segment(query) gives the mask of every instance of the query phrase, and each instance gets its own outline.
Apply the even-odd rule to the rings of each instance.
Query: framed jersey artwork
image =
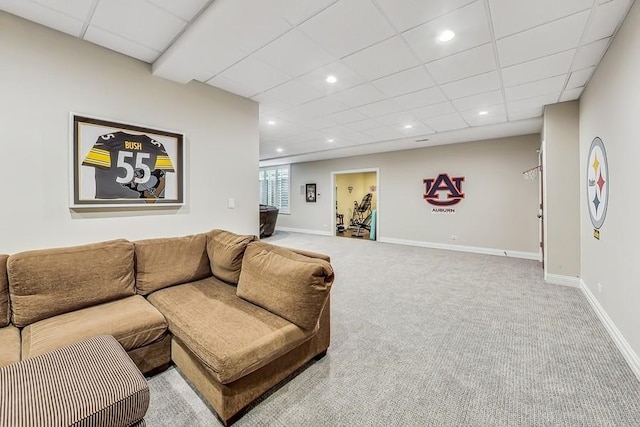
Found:
[[[184,134],[115,122],[72,114],[72,194],[71,207],[92,207],[179,206],[184,204]]]

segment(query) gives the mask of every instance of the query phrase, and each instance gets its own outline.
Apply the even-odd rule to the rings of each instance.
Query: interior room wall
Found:
[[[293,230],[302,230],[329,235],[333,233],[335,212],[331,205],[331,173],[358,169],[379,168],[378,209],[378,240],[430,245],[457,245],[461,248],[465,247],[490,249],[494,254],[503,251],[519,252],[521,256],[537,257],[539,244],[538,229],[538,182],[529,183],[523,179],[522,172],[538,164],[539,134],[459,144],[447,145],[387,153],[297,164],[292,165],[292,189],[306,182],[317,182],[319,195],[316,203],[305,203],[303,195],[292,194],[291,215],[279,215],[277,227]],[[425,188],[422,180],[435,177],[441,173],[448,173],[451,177],[464,176],[463,188],[465,199],[456,206],[456,215],[438,215],[431,212],[432,206],[423,199]]]
[[[258,233],[258,107],[254,102],[199,83],[183,85],[152,76],[149,65],[92,44],[0,12],[0,92],[2,99],[0,106],[0,181],[2,185],[2,208],[0,212],[0,252],[13,253],[22,250],[76,244],[123,237],[130,239],[181,235],[219,228],[254,234]],[[145,210],[69,210],[70,151],[69,124],[70,112],[185,133],[186,160],[185,164],[186,202],[185,207]],[[228,209],[228,198],[235,198],[235,209]]]
[[[639,255],[640,229],[637,218],[640,211],[640,198],[638,194],[638,167],[640,156],[640,127],[638,123],[638,113],[640,109],[640,53],[640,5],[636,1],[580,100],[580,173],[581,275],[588,295],[603,311],[599,312],[640,379],[640,313],[638,309],[640,298],[640,268]],[[609,200],[606,216],[600,231],[600,240],[595,239],[588,211],[587,190],[587,158],[590,146],[595,137],[601,137],[607,153],[609,172]]]
[[[546,182],[544,194],[545,247],[545,271],[547,279],[551,281],[565,281],[569,284],[579,285],[580,267],[580,226],[578,221],[580,208],[579,179],[580,175],[579,160],[579,106],[577,100],[551,105],[545,107],[543,136],[544,144],[544,178]]]

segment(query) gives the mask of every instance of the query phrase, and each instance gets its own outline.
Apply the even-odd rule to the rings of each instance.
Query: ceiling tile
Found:
[[[311,86],[325,94],[335,93],[361,84],[366,83],[364,79],[352,70],[342,61],[337,61],[328,65],[319,68],[303,76],[299,77],[299,81]],[[330,75],[337,77],[337,82],[332,84],[326,82],[326,78]]]
[[[376,118],[376,121],[380,122],[384,126],[399,126],[410,125],[416,122],[416,118],[410,113],[405,111],[400,111],[402,112],[398,112]]]
[[[593,66],[598,64],[604,55],[610,43],[610,39],[606,38],[601,40],[600,40],[593,43],[581,46],[575,59],[572,66],[573,71]]]
[[[347,140],[357,142],[368,140],[365,134],[353,130],[345,126],[335,126],[337,127],[329,128],[322,131],[328,138],[332,139]]]
[[[145,46],[136,43],[112,33],[93,26],[89,26],[85,34],[84,39],[88,41],[138,59],[148,63],[151,63],[159,56],[160,52]]]
[[[566,73],[562,75],[553,77],[528,83],[511,87],[505,89],[505,93],[507,101],[515,101],[521,99],[530,98],[549,93],[559,93],[563,88],[567,77]]]
[[[612,36],[619,24],[621,23],[627,12],[631,3],[629,0],[612,0],[606,3],[598,5],[596,8],[583,42],[588,43],[604,38]]]
[[[478,1],[462,8],[408,31],[403,34],[408,43],[424,62],[429,62],[490,42],[491,36],[483,1]],[[456,36],[453,40],[444,43],[437,40],[438,35],[445,29],[449,29],[455,32]]]
[[[538,108],[547,105],[557,103],[560,93],[556,93],[554,94],[548,94],[531,98],[522,99],[517,101],[507,102],[507,108],[511,111],[515,111]]]
[[[442,132],[465,128],[469,126],[458,113],[453,113],[445,115],[423,119],[422,121],[429,127],[437,132]]]
[[[394,35],[394,31],[374,6],[369,0],[350,0],[348,1],[339,1],[311,18],[299,26],[300,30],[330,53],[338,57],[343,57],[388,38]]]
[[[484,110],[488,107],[504,103],[503,102],[502,90],[495,91],[474,95],[469,97],[461,98],[452,101],[456,108],[460,111],[475,110],[473,111]]]
[[[435,61],[426,65],[427,69],[433,78],[437,83],[442,84],[485,73],[496,70],[495,58],[492,44],[488,44]]]
[[[264,97],[263,99],[269,99],[274,98],[294,106],[322,97],[323,93],[316,89],[306,84],[302,83],[299,79],[295,79],[273,88],[263,93]]]
[[[405,109],[411,109],[446,101],[447,99],[442,93],[442,91],[437,87],[430,88],[421,90],[400,96],[393,99]]]
[[[390,99],[385,100],[358,107],[357,110],[362,113],[369,117],[374,118],[389,114],[396,112],[403,110],[402,109],[399,104],[394,101]]]
[[[580,88],[576,88],[565,90],[561,96],[559,101],[562,102],[574,100],[579,99],[579,98],[582,93],[584,89],[584,87],[578,87]]]
[[[497,41],[498,51],[500,64],[504,67],[520,63],[577,47],[589,16],[590,11],[585,11],[505,38]]]
[[[376,102],[385,99],[386,96],[375,87],[368,83],[336,93],[335,95],[339,100],[350,107],[355,107]]]
[[[415,121],[411,124],[411,128],[404,125],[400,126],[399,129],[402,133],[404,137],[411,137],[424,136],[429,135],[435,133],[435,131],[423,123],[421,122]]]
[[[522,120],[531,118],[535,118],[542,117],[543,113],[543,107],[529,109],[513,111],[509,110],[509,120],[513,121],[518,120]]]
[[[35,3],[23,0],[2,0],[1,9],[5,11],[59,31],[78,37],[80,34],[84,24],[84,18],[78,19],[63,13]],[[64,3],[62,0],[60,3]]]
[[[411,114],[417,118],[423,121],[430,118],[450,114],[456,112],[450,101],[441,103],[410,110]]]
[[[587,81],[589,80],[595,69],[595,67],[591,67],[589,68],[572,72],[566,87],[568,89],[578,88],[586,85]]]
[[[378,0],[377,2],[397,29],[401,32],[434,19],[445,14],[475,1],[476,0],[405,0],[401,1],[395,0]]]
[[[147,2],[123,0],[100,1],[91,19],[91,26],[95,26],[142,45],[163,52],[185,25],[184,21],[152,4]]]
[[[497,72],[490,72],[465,79],[460,80],[450,83],[440,86],[449,99],[455,99],[500,89],[500,82]]]
[[[93,1],[79,0],[31,0],[34,2],[52,10],[57,11],[80,20],[85,21],[88,17],[93,5]],[[3,4],[1,9],[7,10]],[[22,0],[21,3],[29,3]]]
[[[304,121],[304,125],[312,129],[320,130],[336,126],[337,123],[327,119],[326,117],[317,117],[319,118],[309,119]]]
[[[593,0],[545,0],[525,1],[503,0],[489,0],[495,35],[497,39],[538,26],[551,21],[591,8],[593,4]]]
[[[385,94],[392,97],[401,95],[423,89],[431,87],[435,84],[426,71],[422,66],[420,66],[381,78],[372,82],[372,84]]]
[[[274,68],[252,57],[248,57],[243,60],[218,75],[227,79],[227,80],[234,81],[244,86],[256,89],[260,93],[290,80],[289,76]]]
[[[357,131],[363,131],[378,128],[384,126],[380,122],[374,119],[368,119],[360,121],[351,123],[347,125],[350,128]]]
[[[247,86],[219,75],[207,81],[207,85],[208,84],[214,87],[222,89],[235,94],[249,98],[257,94],[259,91],[255,88]]]
[[[298,25],[305,21],[337,1],[338,0],[296,0],[294,5],[288,8],[288,10],[285,14],[285,18],[291,25]]]
[[[477,111],[472,110],[461,113],[462,116],[467,123],[471,126],[477,126],[498,123],[507,121],[506,112],[503,104],[484,108],[484,111],[486,111],[489,113],[485,115],[479,115]]]
[[[160,7],[185,21],[191,21],[202,9],[208,2],[208,0],[182,0],[178,2],[174,0],[148,0],[152,3]]]
[[[575,55],[576,49],[572,49],[567,51],[562,52],[523,63],[509,67],[501,69],[504,87],[508,87],[530,82],[567,73]]]
[[[369,130],[362,132],[374,138],[378,141],[382,141],[398,139],[404,138],[405,136],[404,132],[400,129],[391,127],[383,127]]]
[[[346,124],[362,120],[367,119],[367,116],[353,109],[350,109],[335,113],[325,116],[325,118],[336,123],[341,124]]]
[[[316,44],[307,38],[303,33],[296,29],[293,29],[254,53],[254,56],[266,63],[292,76],[296,77],[309,72],[317,68],[329,64],[337,59],[327,53]]]
[[[362,76],[369,80],[373,80],[385,76],[419,65],[419,63],[400,36],[389,39],[344,58],[343,61]]]
[[[346,110],[348,107],[332,97],[324,97],[301,105],[284,113],[290,114],[290,115],[299,119],[315,118],[316,117],[325,116],[340,111]]]
[[[252,99],[259,103],[259,109],[260,113],[267,113],[272,114],[292,107],[293,105],[276,98],[276,97],[269,94],[269,92],[265,92],[263,93],[252,97]]]

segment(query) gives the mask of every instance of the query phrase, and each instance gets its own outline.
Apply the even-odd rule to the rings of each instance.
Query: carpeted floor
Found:
[[[640,385],[579,289],[544,284],[540,264],[533,261],[395,245],[359,240],[277,232],[267,242],[330,254],[337,275],[332,292],[332,344],[326,357],[302,370],[298,375],[265,397],[237,422],[236,426],[620,426],[640,426]],[[217,419],[174,367],[150,379],[151,405],[146,418],[148,426],[219,426]]]

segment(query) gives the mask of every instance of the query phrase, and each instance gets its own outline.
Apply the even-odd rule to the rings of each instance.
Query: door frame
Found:
[[[376,210],[376,241],[379,240],[380,232],[380,208],[381,204],[380,191],[380,167],[373,167],[371,168],[367,168],[331,171],[331,223],[333,227],[332,232],[333,237],[337,236],[336,223],[336,175],[361,173],[374,172],[376,173],[376,197],[377,201]]]

